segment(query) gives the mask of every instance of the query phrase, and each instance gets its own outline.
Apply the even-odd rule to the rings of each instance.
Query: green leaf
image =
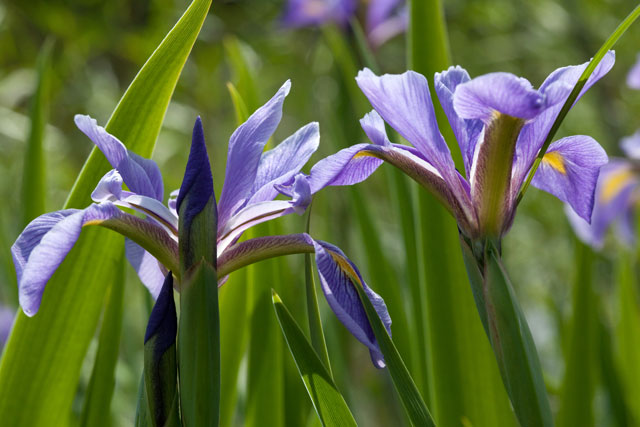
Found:
[[[469,276],[479,313],[483,320],[483,324],[490,339],[502,378],[521,426],[552,426],[553,422],[541,369],[535,346],[525,318],[517,302],[512,286],[495,248],[489,242],[482,260],[476,260],[470,247],[461,239],[462,248]]]
[[[178,337],[178,351],[181,412],[184,427],[219,425],[220,390],[220,339],[217,276],[215,268],[203,260],[186,273],[181,285],[179,330]]]
[[[253,290],[248,281],[249,275],[249,269],[241,269],[230,276],[226,283],[219,290],[221,357],[221,364],[224,368],[221,372],[221,394],[220,425],[225,427],[233,425],[233,420],[237,397],[237,382],[241,363],[247,347],[249,317],[249,306],[252,299]],[[241,125],[249,116],[246,105],[240,94],[232,83],[226,83],[230,94],[236,115],[236,122],[237,126]],[[248,230],[245,234],[250,235],[252,230]]]
[[[46,125],[48,113],[49,95],[50,65],[53,46],[53,42],[50,38],[44,43],[37,60],[37,79],[35,92],[31,101],[30,116],[30,127],[23,173],[23,195],[22,200],[24,204],[23,225],[25,226],[32,220],[45,212],[45,201],[46,197],[45,182],[45,167],[43,149],[44,129]]]
[[[317,293],[314,275],[313,262],[312,254],[308,253],[304,255],[305,263],[305,290],[307,306],[307,312],[311,342],[314,350],[320,357],[331,378],[332,376],[331,365],[323,329],[318,302]],[[306,233],[310,234],[311,206],[309,206],[307,216],[306,229]]]
[[[253,74],[252,68],[249,64],[243,49],[245,49],[240,41],[233,36],[225,37],[224,44],[224,49],[233,73],[233,79],[237,88],[238,93],[242,95],[243,102],[249,111],[254,111],[260,107],[259,98],[260,100],[255,78]]]
[[[624,392],[624,396],[631,415],[630,425],[640,425],[640,408],[637,404],[640,400],[640,365],[638,361],[640,357],[640,300],[637,289],[638,283],[634,267],[633,257],[626,253],[618,257],[617,274],[617,285],[616,296],[617,302],[614,334],[616,346],[616,356],[615,360]]]
[[[77,243],[47,285],[39,312],[31,319],[21,312],[17,318],[0,364],[0,409],[4,424],[14,426],[45,426],[66,424],[77,387],[82,362],[95,331],[109,284],[113,282],[123,251],[122,238],[111,231],[98,229],[85,229]],[[151,155],[165,112],[181,71],[209,9],[211,0],[194,0],[189,8],[142,68],[122,98],[107,125],[107,130],[115,135],[137,154],[147,157]],[[64,208],[84,208],[90,204],[90,194],[98,181],[110,168],[105,158],[94,148],[68,198]]]
[[[436,426],[423,399],[393,342],[371,302],[360,284],[352,282],[366,311],[367,316],[372,328],[397,392],[412,423],[416,426]]]
[[[557,425],[570,427],[577,425],[587,427],[594,425],[594,414],[593,401],[596,383],[594,376],[597,371],[596,358],[597,354],[598,314],[597,300],[593,289],[592,276],[592,268],[594,257],[591,249],[576,239],[575,248],[575,265],[577,273],[573,283],[573,289],[572,308],[573,314],[569,328],[568,345],[565,357],[565,374],[560,399],[560,406],[557,418]]]
[[[135,419],[135,427],[152,427],[152,422],[149,416],[149,411],[144,374],[143,372],[139,383],[138,392],[136,412]]]
[[[84,404],[81,421],[81,426],[111,426],[110,406],[115,386],[115,373],[120,346],[120,340],[122,325],[123,302],[125,282],[125,262],[123,258],[119,263],[117,277],[108,290],[99,338],[98,348]]]
[[[343,397],[338,390],[329,372],[288,310],[276,292],[272,290],[272,300],[277,318],[290,351],[318,416],[324,426],[357,426],[354,418]]]

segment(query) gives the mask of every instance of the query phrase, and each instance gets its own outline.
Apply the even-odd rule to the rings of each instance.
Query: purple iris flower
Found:
[[[191,216],[197,215],[213,196],[213,185],[201,121],[197,120],[194,128],[191,151],[181,189],[171,193],[167,207],[163,203],[163,181],[156,163],[127,150],[124,144],[87,116],[76,115],[75,123],[103,153],[113,167],[100,181],[92,194],[93,204],[85,209],[68,209],[42,215],[30,223],[11,248],[18,279],[20,305],[28,316],[33,316],[38,310],[46,284],[76,242],[83,227],[89,225],[102,225],[126,236],[126,255],[142,281],[156,299],[169,270],[180,282],[178,225],[189,227]],[[318,123],[309,123],[271,150],[263,151],[281,119],[283,102],[291,87],[288,80],[269,101],[257,110],[232,134],[229,144],[225,180],[217,208],[217,248],[219,285],[223,284],[229,273],[249,264],[270,257],[295,253],[315,253],[323,290],[331,308],[354,336],[370,349],[372,359],[377,367],[385,367],[375,336],[353,286],[363,286],[389,331],[391,322],[382,298],[368,288],[354,264],[335,246],[313,239],[306,234],[257,238],[237,243],[243,232],[254,225],[291,213],[303,213],[310,202],[313,192],[306,178],[300,171],[317,148],[319,141]],[[275,200],[280,185],[284,183],[289,200]],[[180,223],[176,210],[188,198],[188,203]],[[133,209],[145,218],[123,212],[119,207]],[[129,191],[122,188],[125,183]]]
[[[606,232],[609,226],[615,222],[617,226],[618,235],[622,241],[631,246],[635,243],[635,211],[640,195],[640,130],[633,135],[625,138],[621,142],[621,148],[628,158],[613,158],[609,163],[602,167],[598,180],[595,193],[595,203],[590,224],[576,215],[573,211],[566,209],[569,220],[579,238],[584,242],[597,249],[602,249]]]
[[[358,0],[288,0],[286,9],[283,19],[285,25],[291,27],[319,26],[329,22],[332,22],[342,27],[346,27],[350,19],[356,15]],[[391,38],[405,31],[408,23],[408,14],[406,5],[404,0],[371,0],[367,2],[366,21],[366,30],[369,41],[375,48]]]
[[[537,90],[525,79],[506,73],[492,73],[472,79],[464,69],[455,66],[435,75],[435,89],[461,150],[465,169],[464,176],[456,170],[450,151],[439,130],[426,78],[410,70],[400,75],[376,75],[368,69],[362,70],[355,79],[375,109],[360,121],[372,144],[354,145],[322,160],[313,167],[308,178],[312,191],[328,185],[350,185],[364,180],[384,161],[393,164],[434,194],[456,219],[462,233],[471,240],[484,237],[499,238],[511,227],[516,207],[517,195],[557,115],[587,64],[556,69]],[[593,206],[593,196],[600,167],[607,162],[606,152],[589,136],[569,136],[551,144],[533,180],[533,185],[554,195],[568,204],[582,218],[589,222]],[[609,52],[587,82],[580,96],[610,70],[614,63],[614,52]],[[385,121],[412,145],[392,144],[386,134]]]
[[[638,54],[637,58],[635,63],[630,70],[627,75],[626,82],[629,87],[633,89],[640,89],[640,54]]]

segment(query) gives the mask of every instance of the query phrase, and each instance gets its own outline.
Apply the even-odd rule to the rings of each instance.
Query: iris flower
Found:
[[[286,25],[292,27],[319,26],[331,22],[343,27],[347,26],[350,19],[356,15],[358,4],[358,0],[289,0],[283,20]],[[368,39],[374,47],[380,46],[386,41],[406,30],[408,19],[408,14],[404,0],[371,0],[367,2],[366,19],[366,30]]]
[[[618,236],[627,244],[631,246],[635,243],[635,211],[640,195],[640,130],[633,135],[625,138],[621,142],[621,148],[628,158],[613,158],[609,163],[602,167],[595,193],[595,202],[592,219],[590,224],[567,209],[567,215],[576,233],[581,240],[597,249],[602,249],[607,228],[613,223],[617,223]]]
[[[364,180],[384,161],[396,166],[435,195],[456,219],[462,234],[470,240],[489,238],[498,240],[511,226],[516,208],[518,193],[557,115],[587,64],[559,68],[549,75],[539,89],[535,89],[527,80],[508,73],[492,73],[472,79],[464,69],[455,66],[435,75],[434,81],[436,92],[461,150],[465,169],[463,175],[456,169],[448,146],[439,130],[426,77],[412,71],[397,75],[378,76],[368,69],[361,70],[356,81],[375,109],[361,120],[361,125],[372,143],[354,145],[322,160],[312,168],[308,178],[312,191],[328,185],[350,185]],[[571,206],[579,217],[590,222],[595,187],[600,167],[607,162],[606,153],[596,141],[589,136],[578,135],[563,138],[551,144],[533,180],[533,185],[554,195]],[[589,79],[580,96],[612,68],[615,53],[609,52]],[[385,121],[412,145],[392,144],[386,134]]]
[[[217,236],[217,269],[221,285],[229,273],[254,262],[279,255],[314,252],[323,291],[331,308],[351,333],[369,348],[375,366],[384,367],[384,361],[363,307],[353,286],[362,286],[389,331],[391,322],[384,301],[366,285],[357,268],[340,249],[328,243],[315,240],[306,234],[261,237],[237,242],[243,232],[252,226],[293,212],[303,213],[310,201],[312,193],[307,181],[299,172],[319,145],[318,123],[309,123],[270,151],[262,152],[281,119],[283,102],[291,85],[287,81],[268,102],[257,110],[230,137],[224,185],[217,206],[218,223]],[[100,181],[92,194],[93,204],[85,209],[68,209],[42,215],[29,224],[11,248],[18,279],[20,304],[26,314],[32,317],[38,310],[46,284],[76,242],[84,226],[99,225],[112,229],[126,236],[126,256],[155,299],[161,290],[165,275],[170,271],[176,276],[179,290],[178,210],[181,202],[189,195],[189,206],[207,203],[213,194],[213,183],[200,118],[195,123],[191,150],[181,189],[171,193],[167,207],[163,203],[163,181],[157,165],[152,160],[143,158],[126,149],[125,145],[87,116],[77,115],[75,123],[99,148],[113,167]],[[275,200],[279,183],[287,182],[286,191],[292,197],[287,200]],[[135,216],[118,208],[132,209],[143,216]],[[190,224],[188,218],[183,218],[183,224]],[[129,190],[122,189],[123,182]],[[189,215],[190,208],[182,215]]]

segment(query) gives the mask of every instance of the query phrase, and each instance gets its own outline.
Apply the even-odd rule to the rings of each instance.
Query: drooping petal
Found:
[[[368,144],[358,144],[342,150],[318,162],[311,170],[309,177],[309,183],[313,194],[326,186],[343,185],[352,185],[362,181],[372,174],[384,160],[398,168],[428,190],[441,201],[457,220],[461,228],[468,234],[474,229],[475,218],[471,204],[468,183],[455,171],[457,184],[453,189],[444,179],[435,166],[428,162],[417,149],[399,144],[384,146]]]
[[[514,165],[513,192],[517,193],[528,173],[554,122],[580,76],[589,64],[585,63],[580,65],[559,68],[549,75],[540,88],[540,92],[544,93],[549,97],[551,91],[556,100],[554,105],[544,111],[534,120],[526,124],[521,131],[516,147],[516,156]],[[592,85],[609,72],[615,62],[615,55],[614,51],[609,51],[604,57],[589,78],[575,102],[580,99]]]
[[[531,184],[554,195],[564,202],[569,203],[580,217],[590,223],[594,200],[594,194],[600,169],[608,160],[606,153],[602,147],[592,138],[587,136],[571,136],[559,140],[551,144]]]
[[[577,235],[586,243],[597,249],[602,247],[606,231],[613,221],[627,213],[632,207],[631,200],[638,188],[640,181],[629,163],[623,160],[614,159],[601,168],[596,189],[594,205],[590,224],[571,209],[565,208],[569,219]]]
[[[458,85],[453,96],[453,105],[458,116],[464,119],[479,119],[486,123],[490,122],[496,112],[525,120],[533,119],[546,107],[545,96],[533,88],[529,81],[509,73],[490,73],[473,79],[467,82]]]
[[[461,118],[455,110],[453,103],[453,95],[458,85],[465,83],[471,80],[469,75],[466,70],[456,65],[441,73],[436,73],[434,79],[434,85],[439,100],[451,126],[462,153],[467,177],[470,177],[470,172],[476,145],[484,126],[481,120],[465,119]]]
[[[247,203],[249,205],[265,201],[273,200],[279,194],[274,185],[283,183],[289,180],[298,173],[317,149],[320,137],[318,122],[306,125],[274,148],[262,154],[251,193],[251,197]]]
[[[85,115],[75,115],[74,120],[76,125],[103,153],[111,165],[121,174],[125,183],[132,192],[162,201],[164,191],[162,177],[157,164],[152,160],[144,158],[128,150],[121,141],[111,135],[102,127],[98,125],[95,119]]]
[[[437,123],[427,81],[425,77],[413,71],[408,71],[400,75],[389,75],[377,76],[370,70],[366,68],[358,73],[356,80],[360,88],[383,119],[423,154],[425,159],[433,165],[447,181],[453,180],[455,168],[449,149],[440,133]]]
[[[89,208],[84,210],[70,209],[46,214],[33,220],[24,230],[13,245],[11,250],[18,278],[19,298],[20,304],[27,316],[32,316],[38,311],[45,286],[48,281],[77,241],[82,227],[85,223],[109,210],[114,205],[93,205]]]
[[[125,242],[125,253],[128,261],[137,273],[139,278],[148,290],[154,299],[157,299],[163,284],[165,276],[157,260],[152,255],[139,245],[126,237]]]
[[[247,206],[231,217],[219,231],[217,248],[218,254],[222,254],[227,247],[235,242],[241,235],[244,231],[253,226],[288,214],[295,213],[302,214],[311,202],[311,191],[305,175],[299,174],[295,178],[293,183],[286,187],[276,186],[282,193],[292,198],[291,200],[274,200],[261,202]]]
[[[287,7],[283,19],[284,26],[294,27],[315,26],[321,25],[327,22],[334,22],[340,25],[346,25],[355,12],[356,8],[356,0],[288,0]]]
[[[391,320],[383,299],[369,288],[362,278],[357,268],[344,254],[338,247],[325,242],[315,241],[314,245],[316,254],[315,256],[323,292],[329,305],[338,318],[349,331],[361,342],[369,348],[372,361],[377,368],[384,368],[385,364],[383,356],[380,351],[378,344],[357,291],[353,286],[362,286],[367,296],[371,301],[387,330],[391,334]]]
[[[238,209],[242,207],[250,196],[250,192],[253,186],[264,147],[278,125],[282,116],[282,105],[290,89],[290,83],[288,80],[269,101],[257,110],[234,132],[230,138],[224,184],[218,204],[218,224],[224,224]]]
[[[635,63],[629,71],[626,78],[626,82],[629,87],[633,89],[640,89],[640,53],[637,58]]]
[[[626,137],[621,140],[620,146],[627,157],[632,158],[630,159],[640,160],[640,129],[631,136]]]

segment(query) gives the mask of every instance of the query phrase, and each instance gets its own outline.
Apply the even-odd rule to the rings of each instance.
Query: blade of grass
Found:
[[[37,60],[37,79],[35,91],[31,101],[30,116],[30,127],[24,166],[23,171],[22,200],[24,204],[23,225],[25,226],[32,220],[45,212],[46,191],[45,186],[45,167],[43,149],[44,130],[48,117],[50,67],[53,43],[49,38],[42,47]]]
[[[112,281],[123,252],[122,238],[108,230],[84,230],[74,248],[47,285],[40,310],[35,317],[31,318],[19,312],[0,364],[0,412],[3,416],[3,423],[14,426],[45,426],[66,424],[79,379],[82,362],[95,331],[107,288]],[[210,5],[210,0],[194,0],[185,13],[142,68],[117,106],[107,126],[107,131],[115,135],[137,154],[147,157],[151,155],[165,112],[181,71],[199,32]],[[90,193],[100,178],[110,168],[105,158],[94,148],[74,185],[65,205],[66,208],[87,206],[90,202]]]
[[[272,290],[272,300],[278,321],[301,377],[318,416],[324,426],[357,426],[355,420],[344,399],[338,390],[329,372],[284,304],[276,292]]]
[[[320,358],[330,377],[333,378],[330,361],[322,324],[318,302],[316,286],[314,275],[312,253],[304,254],[305,264],[305,290],[307,306],[307,312],[311,342],[312,346],[316,353]],[[310,224],[311,220],[312,206],[310,205],[307,211],[306,233],[310,234]]]
[[[586,427],[594,425],[593,401],[595,390],[595,378],[597,349],[596,345],[598,313],[592,280],[592,266],[594,258],[592,250],[576,239],[575,246],[575,264],[577,273],[573,285],[572,309],[573,313],[569,331],[567,351],[565,357],[565,374],[560,399],[560,407],[557,418],[557,425],[568,427],[578,425]]]
[[[421,305],[426,317],[426,326],[428,363],[426,377],[429,381],[429,403],[436,421],[443,425],[456,425],[464,418],[473,425],[514,425],[515,421],[488,341],[482,329],[466,279],[458,242],[458,232],[455,222],[438,202],[421,188],[418,197],[417,235],[418,239],[418,258],[421,262],[420,276],[424,280],[414,292],[423,298],[413,305],[417,311]],[[410,0],[409,28],[407,38],[409,68],[424,74],[431,84],[432,101],[437,108],[438,103],[432,83],[434,73],[445,69],[450,65],[448,39],[441,0]],[[455,145],[453,134],[442,109],[435,108],[440,130],[448,142],[455,162],[459,170],[463,170],[460,152]]]
[[[424,401],[398,351],[371,302],[360,284],[351,282],[357,291],[375,335],[381,351],[397,392],[412,423],[416,426],[434,426],[436,425]]]
[[[111,426],[110,406],[115,386],[115,371],[119,353],[123,310],[125,279],[125,262],[123,258],[119,264],[116,279],[111,285],[107,293],[105,308],[99,338],[98,348],[82,412],[81,421],[82,426]]]

